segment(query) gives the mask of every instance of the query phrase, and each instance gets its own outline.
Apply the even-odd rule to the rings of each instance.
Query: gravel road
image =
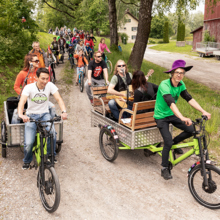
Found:
[[[62,149],[57,158],[59,162],[54,166],[59,177],[61,189],[61,201],[58,209],[53,215],[46,212],[41,203],[36,183],[37,171],[33,170],[21,170],[23,154],[19,148],[12,148],[8,149],[6,159],[0,157],[0,219],[25,220],[36,219],[95,220],[110,220],[114,219],[121,220],[180,220],[200,220],[204,219],[215,220],[219,219],[220,214],[220,210],[210,210],[201,206],[197,203],[189,192],[187,180],[187,172],[196,159],[191,158],[181,163],[172,170],[173,180],[165,181],[160,175],[160,168],[161,158],[157,155],[146,158],[143,153],[143,150],[127,151],[120,151],[117,159],[112,163],[105,160],[102,156],[99,149],[99,129],[91,127],[90,111],[91,107],[85,92],[81,93],[78,87],[65,85],[61,78],[63,73],[63,63],[56,70],[58,80],[56,84],[66,104],[69,115],[68,120],[64,122],[64,141]],[[57,105],[57,112],[61,113]]]
[[[220,90],[220,61],[218,60],[208,58],[204,58],[186,55],[177,53],[173,53],[164,51],[159,51],[149,48],[154,45],[149,45],[145,52],[144,59],[168,69],[171,69],[173,62],[178,59],[182,59],[186,61],[186,65],[189,66],[193,66],[193,67],[190,71],[186,73],[186,77],[195,80],[195,81],[206,85],[212,89]]]

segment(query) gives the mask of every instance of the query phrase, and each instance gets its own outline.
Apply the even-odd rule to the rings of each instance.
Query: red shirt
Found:
[[[79,32],[79,35],[80,39],[84,39],[84,34],[82,33],[80,34]]]
[[[86,39],[84,44],[86,45],[86,43],[89,43],[90,48],[93,48],[94,47],[94,43],[91,38],[89,41]]]

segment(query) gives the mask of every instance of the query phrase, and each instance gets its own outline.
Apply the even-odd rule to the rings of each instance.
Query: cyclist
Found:
[[[96,43],[97,41],[95,37],[94,37],[92,33],[90,35],[90,40],[91,38],[93,42]]]
[[[79,34],[80,40],[84,40],[84,34],[82,30],[80,30]]]
[[[186,100],[192,107],[199,111],[209,119],[211,118],[211,114],[205,111],[192,97],[188,92],[185,85],[183,81],[182,81],[186,72],[190,70],[193,66],[186,66],[186,62],[183,60],[175,60],[172,66],[172,69],[165,72],[166,73],[171,73],[171,78],[166,80],[162,81],[158,89],[155,107],[154,113],[154,117],[156,122],[164,141],[164,145],[162,153],[162,163],[161,176],[166,180],[171,179],[172,177],[171,172],[168,165],[169,152],[172,146],[182,141],[187,138],[191,137],[194,130],[193,128],[191,119],[183,116],[180,112],[176,105],[176,103],[179,97],[180,96]],[[173,139],[169,131],[169,123],[180,129],[184,131]],[[183,153],[182,149],[176,149],[175,152],[181,154]]]
[[[76,38],[76,34],[74,33],[72,38],[71,39],[71,43],[73,43]]]
[[[105,48],[109,53],[111,53],[106,44],[105,43],[105,39],[103,38],[101,38],[99,45],[99,47],[98,52],[99,50],[102,54],[103,61],[104,59],[105,61],[105,56],[104,52]]]
[[[80,71],[83,71],[86,64],[87,66],[88,64],[88,62],[86,58],[83,54],[83,50],[81,49],[80,49],[78,54],[75,54],[74,57],[75,58],[77,59],[77,74],[75,86],[76,85],[77,87],[78,83],[79,75]]]
[[[90,55],[90,59],[93,60],[92,56],[93,58],[93,51],[91,47],[90,48],[89,43],[86,43],[86,47],[85,47],[89,58]]]
[[[53,41],[51,44],[52,51],[53,49],[55,51],[55,55],[57,60],[58,65],[59,63],[59,45],[56,39],[56,36],[55,38],[54,36]]]
[[[76,54],[79,54],[79,51],[82,50],[83,50],[83,54],[85,55],[85,53],[88,57],[88,54],[84,44],[83,45],[83,40],[80,40],[79,44],[76,45],[76,49],[75,50]]]
[[[106,81],[107,84],[109,84],[108,77],[107,66],[106,62],[102,60],[101,52],[97,51],[94,54],[94,60],[90,61],[88,68],[88,78],[85,84],[86,91],[91,104],[93,104],[93,98],[90,87],[96,84],[99,85],[105,85],[105,81]],[[105,80],[104,79],[104,74],[105,76]]]
[[[29,54],[25,56],[24,64],[24,68],[19,73],[16,78],[15,82],[14,87],[15,92],[20,96],[22,91],[22,88],[20,87],[27,86],[23,84],[28,73],[29,72],[28,78],[26,83],[29,84],[36,82],[37,80],[36,72],[39,66],[39,61],[37,55],[33,54]],[[49,111],[52,118],[54,118],[56,113],[56,110],[54,104],[51,102],[49,102]],[[17,109],[14,110],[12,124],[16,124],[20,123],[20,120],[17,119]],[[32,64],[32,68],[31,66]],[[28,71],[30,70],[30,72]]]
[[[22,169],[28,169],[32,160],[33,155],[32,150],[35,139],[36,129],[36,124],[33,122],[29,122],[30,117],[36,120],[42,120],[46,121],[52,119],[48,111],[48,105],[50,93],[54,96],[59,105],[62,112],[61,116],[63,120],[67,119],[66,107],[58,91],[58,89],[53,83],[49,82],[49,71],[45,68],[39,68],[36,73],[37,77],[37,82],[27,85],[22,92],[22,94],[18,106],[18,114],[25,124],[25,133],[24,152],[24,156]],[[54,152],[55,154],[56,139],[55,128],[53,126],[50,132],[53,133]],[[49,156],[51,153],[50,138],[48,138],[47,145],[47,149]],[[25,115],[23,115],[24,106],[27,101],[28,103],[28,107]],[[47,122],[47,127],[45,128],[49,131],[51,123]],[[56,158],[54,162],[57,162]]]
[[[52,34],[53,30],[52,32],[52,28],[51,27],[48,31],[49,34]]]
[[[48,62],[47,55],[40,47],[40,46],[39,42],[33,42],[32,47],[34,48],[28,53],[32,54],[36,54],[38,58],[39,62],[39,68],[46,67],[48,68]]]
[[[68,50],[67,49],[69,56],[68,60],[69,58],[70,60],[70,56],[73,57],[74,51],[74,45],[70,44]],[[74,58],[73,61],[74,62]],[[75,63],[73,63],[73,64],[74,64]]]
[[[87,35],[86,39],[84,44],[86,45],[88,42],[90,47],[92,50],[94,48],[94,44],[92,40],[91,38],[90,40],[90,35]]]
[[[62,49],[64,54],[65,52],[64,48],[66,47],[66,41],[63,37],[63,35],[60,35],[60,37],[58,41],[58,44],[60,48],[60,52]]]

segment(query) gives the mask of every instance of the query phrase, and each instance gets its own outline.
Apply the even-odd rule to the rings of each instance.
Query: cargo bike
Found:
[[[47,211],[51,213],[57,210],[60,202],[60,186],[58,177],[54,168],[54,160],[53,139],[53,135],[49,132],[52,128],[53,123],[55,128],[57,137],[56,144],[56,152],[59,153],[61,149],[61,147],[63,140],[63,122],[60,117],[55,116],[53,119],[46,121],[36,121],[30,118],[30,121],[36,124],[37,129],[35,141],[32,152],[35,156],[33,160],[33,165],[29,166],[36,169],[39,167],[37,178],[37,186],[39,190],[40,199],[44,207]],[[1,135],[2,153],[2,157],[6,158],[7,148],[12,147],[20,147],[23,152],[24,138],[24,133],[25,127],[24,123],[16,124],[11,124],[12,116],[14,109],[16,109],[18,105],[18,99],[9,99],[4,102],[4,119],[1,123]],[[51,155],[47,155],[47,141],[49,137],[50,139]],[[49,131],[45,130],[48,125],[46,125],[49,121],[51,124]]]
[[[153,118],[155,101],[149,101],[134,103],[132,110],[122,109],[120,113],[118,123],[109,117],[111,114],[108,104],[108,99],[106,95],[107,91],[107,87],[93,87],[93,108],[91,111],[91,127],[100,127],[99,142],[100,149],[104,158],[112,163],[116,159],[120,150],[133,150],[144,149],[146,157],[158,153],[161,157],[163,148],[160,144],[163,140]],[[216,166],[214,162],[209,159],[208,144],[209,139],[205,127],[207,119],[204,115],[193,123],[194,129],[193,140],[190,142],[173,145],[169,154],[169,168],[172,169],[173,167],[193,154],[196,154],[200,159],[189,168],[187,176],[188,176],[188,185],[191,193],[198,203],[206,207],[212,209],[220,209],[220,169]],[[179,148],[191,148],[185,153],[178,157],[173,150]],[[125,111],[131,114],[131,118],[122,120],[122,116]],[[172,135],[172,125],[170,125],[169,129]]]

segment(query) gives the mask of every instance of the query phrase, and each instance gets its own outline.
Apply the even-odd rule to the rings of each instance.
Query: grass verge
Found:
[[[220,110],[220,92],[211,89],[205,86],[187,78],[187,73],[184,79],[187,89],[192,96],[204,109],[212,114],[212,119],[207,122],[206,128],[210,135],[210,145],[209,145],[211,156],[216,157],[220,152],[219,148],[218,143],[220,139],[219,136],[220,120],[219,116]],[[155,70],[154,74],[150,77],[149,81],[158,85],[159,85],[162,80],[169,78],[168,74],[163,73],[166,69],[150,62],[144,60],[142,64],[141,69],[146,75],[150,68]],[[123,52],[113,52],[107,55],[109,60],[113,63],[113,70],[117,60],[121,59],[127,62],[129,58],[133,44],[125,44],[127,45],[122,44],[121,46]],[[196,110],[186,103],[186,101],[181,98],[179,98],[177,105],[180,111],[186,117],[188,117],[194,120],[201,117],[201,113]],[[95,48],[97,51],[98,43],[101,39],[97,37],[97,42]],[[106,43],[109,48],[110,43],[109,39],[106,39]],[[112,74],[108,77],[112,78]]]
[[[153,46],[150,48],[156,50],[160,51],[164,51],[173,52],[184,54],[186,54],[192,56],[197,56],[198,58],[198,53],[197,53],[193,51],[192,50],[192,46],[190,45],[186,45],[183,47],[177,47],[176,45],[176,41],[172,41],[169,43],[163,44],[159,44],[155,46]]]

